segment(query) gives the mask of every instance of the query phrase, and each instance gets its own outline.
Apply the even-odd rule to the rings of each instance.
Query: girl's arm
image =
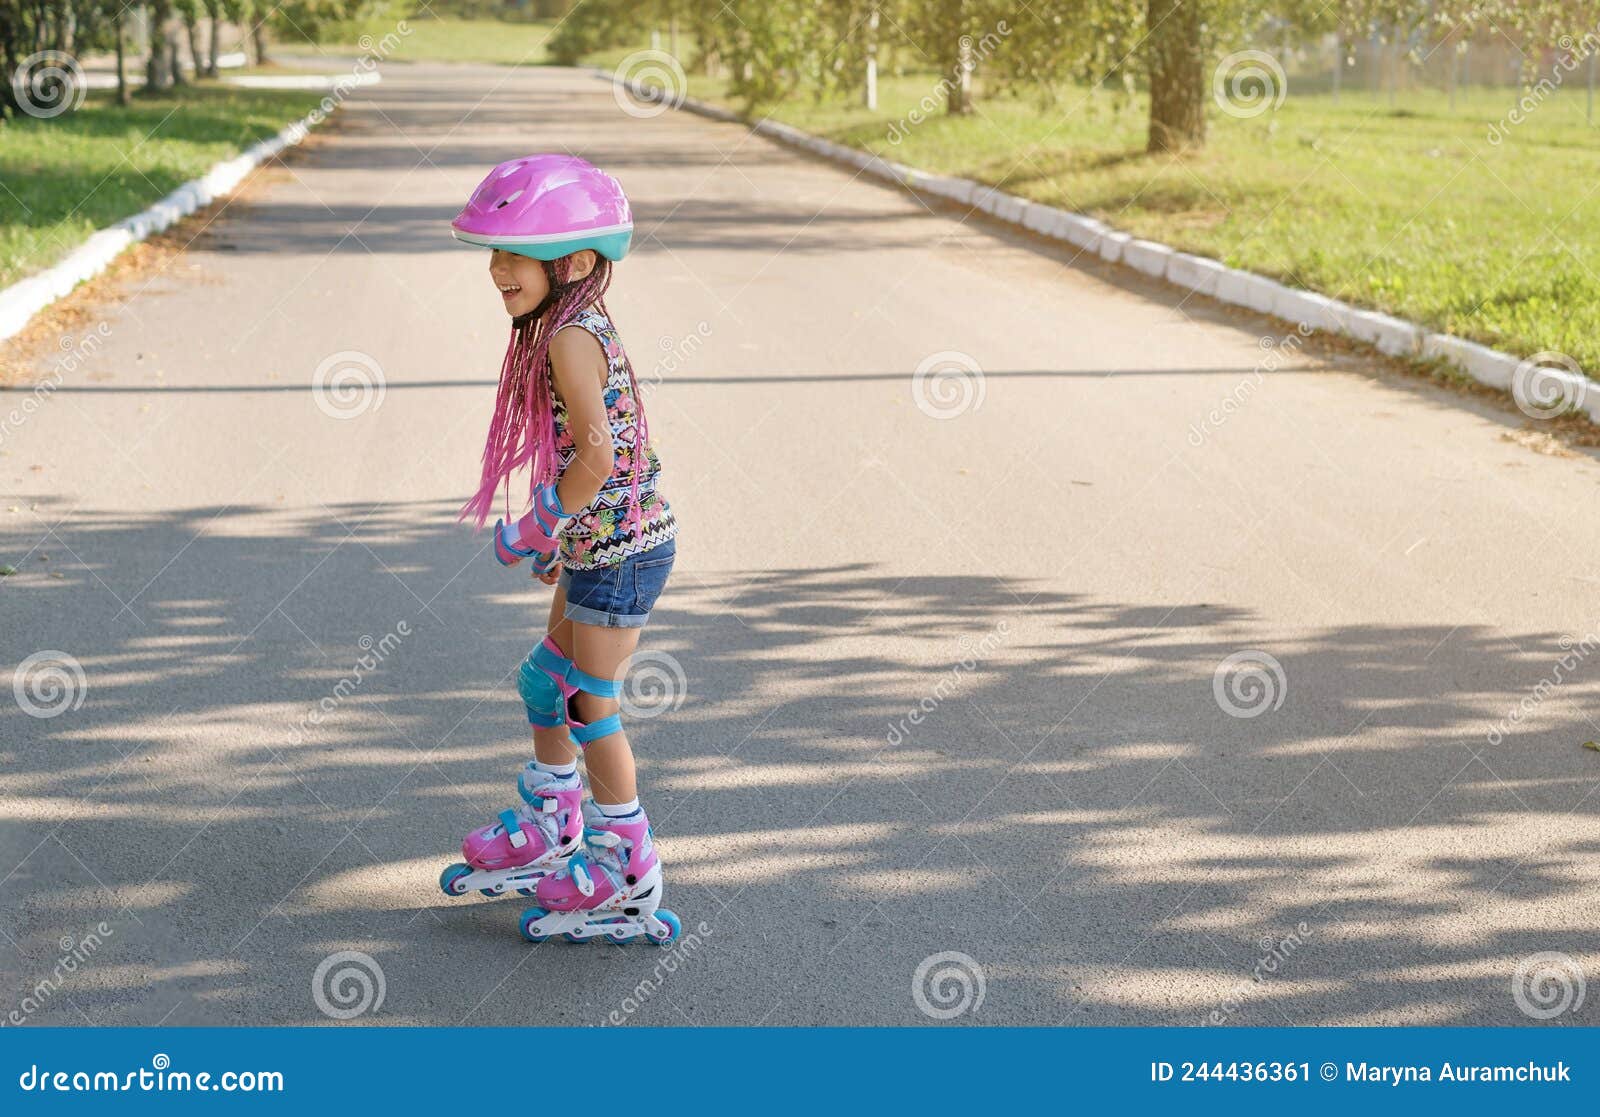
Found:
[[[549,352],[554,388],[566,407],[568,426],[576,447],[576,456],[558,480],[557,494],[561,507],[575,512],[592,502],[614,469],[615,453],[604,401],[603,388],[607,373],[606,360],[598,339],[580,326],[559,330],[551,341]]]

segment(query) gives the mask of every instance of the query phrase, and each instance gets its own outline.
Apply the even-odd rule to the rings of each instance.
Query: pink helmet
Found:
[[[502,163],[483,180],[452,224],[453,235],[466,243],[505,250],[547,262],[588,248],[613,261],[621,260],[629,248],[633,226],[631,209],[622,188],[614,178],[579,157],[555,154],[538,154]]]

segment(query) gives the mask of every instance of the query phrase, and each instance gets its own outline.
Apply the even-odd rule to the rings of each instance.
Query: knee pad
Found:
[[[566,700],[575,688],[565,685],[566,672],[574,669],[571,660],[565,657],[551,638],[547,637],[523,662],[519,670],[518,688],[526,707],[530,724],[540,727],[551,728],[567,723]]]
[[[621,712],[614,713],[590,723],[582,723],[573,714],[570,700],[579,691],[605,698],[618,698],[622,689],[621,681],[600,678],[584,672],[562,653],[554,640],[548,637],[524,660],[519,671],[519,689],[527,708],[530,724],[542,727],[568,726],[575,741],[582,748],[593,740],[621,731]]]

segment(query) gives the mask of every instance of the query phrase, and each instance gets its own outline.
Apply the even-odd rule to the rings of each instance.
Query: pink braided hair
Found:
[[[542,486],[556,482],[558,475],[553,395],[549,373],[549,344],[556,332],[575,321],[583,311],[594,305],[610,320],[604,297],[611,278],[610,262],[601,257],[586,278],[568,283],[573,259],[569,256],[550,262],[556,278],[555,297],[538,316],[531,314],[515,320],[501,371],[495,406],[484,449],[479,487],[461,510],[459,518],[483,527],[493,506],[496,492],[505,485],[509,505],[509,478],[524,465],[530,468],[530,496]],[[649,439],[643,405],[630,361],[629,376],[635,411],[630,508],[625,522],[631,526],[640,520],[639,473],[641,454]]]

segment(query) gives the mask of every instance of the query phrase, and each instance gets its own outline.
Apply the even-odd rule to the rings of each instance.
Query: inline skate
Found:
[[[524,911],[519,925],[528,942],[540,943],[559,933],[573,943],[602,937],[619,944],[642,938],[658,945],[668,945],[680,935],[680,921],[674,913],[660,907],[663,889],[661,867],[648,820],[642,812],[628,819],[608,818],[595,812],[585,821],[584,850],[572,856],[565,866],[540,879],[534,889],[539,906]]]
[[[475,889],[487,897],[498,897],[513,892],[532,897],[539,880],[564,866],[581,847],[586,810],[594,811],[593,805],[584,801],[583,783],[575,776],[563,779],[538,770],[531,761],[519,776],[518,791],[525,803],[501,813],[495,822],[472,832],[461,843],[465,863],[450,864],[440,875],[440,887],[449,896],[462,896]]]

